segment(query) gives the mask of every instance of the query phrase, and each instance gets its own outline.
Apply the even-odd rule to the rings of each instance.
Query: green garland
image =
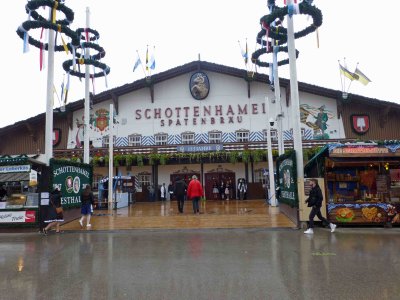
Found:
[[[35,20],[48,22],[46,18],[42,17],[36,10],[41,7],[46,6],[47,6],[51,9],[53,9],[55,5],[55,2],[57,2],[57,6],[55,10],[63,12],[65,15],[65,19],[60,20],[56,20],[56,24],[64,25],[68,25],[73,22],[74,18],[74,12],[63,4],[58,1],[48,0],[31,0],[25,6],[27,14],[31,14],[29,15]]]
[[[280,8],[276,7],[270,14],[263,16],[260,20],[260,24],[264,24],[270,27],[269,35],[268,37],[272,39],[277,40],[281,43],[287,43],[287,29],[282,27],[278,29],[274,26],[270,25],[277,19],[283,20],[286,15],[288,15],[288,7],[285,6]],[[305,36],[314,31],[322,25],[322,12],[316,7],[312,5],[305,1],[302,1],[299,5],[300,14],[305,14],[311,16],[313,20],[312,24],[302,30],[295,33],[294,36],[295,39]]]
[[[268,67],[273,64],[272,63],[264,62],[260,61],[259,58],[261,55],[270,53],[273,51],[269,50],[268,52],[267,48],[264,47],[257,50],[252,54],[252,61],[257,65],[263,67]],[[288,52],[288,47],[286,46],[278,46],[278,52]],[[289,58],[277,62],[278,66],[289,64]],[[296,48],[296,59],[298,58],[299,52]],[[272,47],[269,48],[272,49]]]
[[[82,34],[86,32],[86,31],[91,33],[94,35],[89,38],[89,41],[95,41],[99,39],[100,37],[99,32],[93,29],[89,28],[78,28],[76,31],[81,40],[86,40],[86,38],[84,34]]]
[[[79,45],[79,38],[75,31],[72,30],[68,27],[63,25],[51,23],[46,21],[26,21],[17,29],[17,33],[21,39],[24,39],[24,34],[32,29],[43,28],[52,29],[52,30],[61,32],[71,38],[71,42],[73,46],[78,47]],[[40,49],[41,48],[48,50],[48,43],[43,43],[29,36],[28,43]],[[65,51],[64,46],[62,45],[55,45],[54,50],[57,51]],[[72,51],[71,43],[68,43],[67,46],[70,51]]]
[[[90,77],[96,78],[100,77],[105,76],[110,73],[110,68],[105,64],[100,62],[99,60],[104,57],[106,53],[103,47],[102,47],[97,44],[90,42],[82,42],[81,45],[82,48],[90,48],[94,49],[98,51],[98,53],[94,55],[91,55],[89,59],[83,58],[78,58],[82,55],[80,53],[76,53],[74,58],[69,60],[64,61],[63,65],[63,69],[68,73],[72,75],[80,78],[84,78],[86,74],[82,72],[74,70],[71,70],[71,68],[74,63],[75,62],[79,64],[92,65],[97,68],[101,69],[102,71],[92,74],[90,74]],[[83,28],[79,28],[75,31],[78,38],[86,40],[86,37],[81,34],[87,31],[94,35],[88,39],[91,41],[97,40],[100,36],[96,30],[89,28],[85,29]]]
[[[82,58],[80,59],[76,59],[74,58],[76,62],[80,64],[91,65],[98,68],[102,70],[103,71],[93,74],[89,75],[96,78],[104,76],[109,74],[110,73],[110,69],[107,65],[96,60],[90,59],[86,59]],[[64,61],[63,65],[63,69],[67,72],[74,76],[80,77],[81,78],[85,78],[85,73],[73,70],[70,69],[73,64],[73,60],[72,59],[70,60]]]
[[[99,60],[104,57],[106,53],[103,47],[102,47],[97,44],[90,42],[82,42],[81,44],[81,48],[90,48],[95,50],[99,52],[94,55],[90,55],[90,58],[94,60]],[[82,57],[83,55],[79,54],[81,53],[76,52],[76,57]]]

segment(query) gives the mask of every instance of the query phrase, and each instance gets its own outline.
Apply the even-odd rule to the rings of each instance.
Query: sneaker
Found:
[[[331,233],[335,232],[335,230],[337,226],[336,224],[330,223]]]
[[[91,224],[87,224],[87,227],[91,227],[92,225]]]
[[[83,224],[81,219],[80,221],[79,219],[80,227],[83,228]]]
[[[314,233],[312,228],[307,229],[305,232],[304,230],[304,234],[313,234]]]

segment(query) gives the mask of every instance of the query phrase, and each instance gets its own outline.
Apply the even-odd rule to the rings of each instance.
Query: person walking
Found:
[[[247,186],[244,180],[245,179],[239,179],[238,190],[239,194],[239,198],[240,200],[244,200],[245,199],[245,195],[247,191]]]
[[[183,213],[184,207],[185,195],[187,187],[187,185],[185,181],[179,177],[177,177],[175,182],[174,184],[173,193],[177,200],[178,208],[179,213]]]
[[[162,202],[166,201],[167,193],[167,189],[165,185],[165,184],[164,182],[160,188],[160,197]]]
[[[194,214],[200,214],[199,207],[199,201],[200,199],[203,195],[203,189],[200,182],[198,180],[196,175],[193,175],[191,180],[188,186],[187,193],[187,197],[192,200]]]
[[[55,189],[54,189],[50,195],[49,205],[48,210],[47,220],[43,221],[48,224],[47,225],[47,226],[43,228],[43,235],[47,235],[51,227],[56,226],[56,233],[63,233],[60,229],[60,222],[64,222],[62,205],[61,204],[61,193],[57,188]]]
[[[303,233],[308,234],[313,234],[314,222],[314,217],[317,216],[323,223],[324,224],[329,224],[332,234],[335,230],[337,226],[333,223],[329,223],[328,220],[323,217],[320,210],[322,205],[323,197],[322,192],[316,179],[310,179],[311,190],[310,191],[309,196],[305,202],[306,203],[308,204],[308,207],[312,207],[311,211],[309,215],[309,220],[308,229]]]
[[[87,221],[86,224],[87,229],[91,227],[90,219],[91,221],[92,208],[94,204],[94,198],[93,194],[91,190],[91,187],[88,183],[82,193],[81,202],[81,217],[79,221],[81,228],[83,228],[83,222],[86,216]]]
[[[173,193],[174,188],[172,182],[172,180],[168,186],[168,188],[169,200],[172,201],[174,196],[174,191]]]

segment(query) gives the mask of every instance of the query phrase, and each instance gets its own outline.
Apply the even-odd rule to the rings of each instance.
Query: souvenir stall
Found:
[[[126,207],[133,202],[133,196],[135,192],[135,182],[136,180],[135,176],[113,176],[113,201],[115,204],[114,209]],[[99,185],[97,201],[95,203],[97,209],[108,209],[108,183],[109,179],[108,176],[103,178],[99,181]]]
[[[46,165],[25,155],[15,156],[4,155],[0,157],[0,227],[37,227],[39,222],[39,201],[38,184],[42,170]]]
[[[400,143],[391,142],[381,143],[370,142],[366,143],[328,144],[305,165],[305,176],[310,177],[323,177],[325,182],[325,197],[327,201],[327,215],[329,220],[336,223],[351,224],[368,224],[372,225],[385,224],[399,224],[400,202]]]

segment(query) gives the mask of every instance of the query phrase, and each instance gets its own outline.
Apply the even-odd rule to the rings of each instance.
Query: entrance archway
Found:
[[[235,172],[231,171],[232,170],[224,169],[219,167],[219,168],[211,170],[207,173],[205,173],[205,195],[207,200],[213,200],[214,198],[213,192],[213,188],[215,181],[219,186],[223,180],[226,185],[227,181],[231,183],[231,199],[235,199],[236,191],[235,176]],[[218,195],[218,199],[222,199],[220,195]]]

